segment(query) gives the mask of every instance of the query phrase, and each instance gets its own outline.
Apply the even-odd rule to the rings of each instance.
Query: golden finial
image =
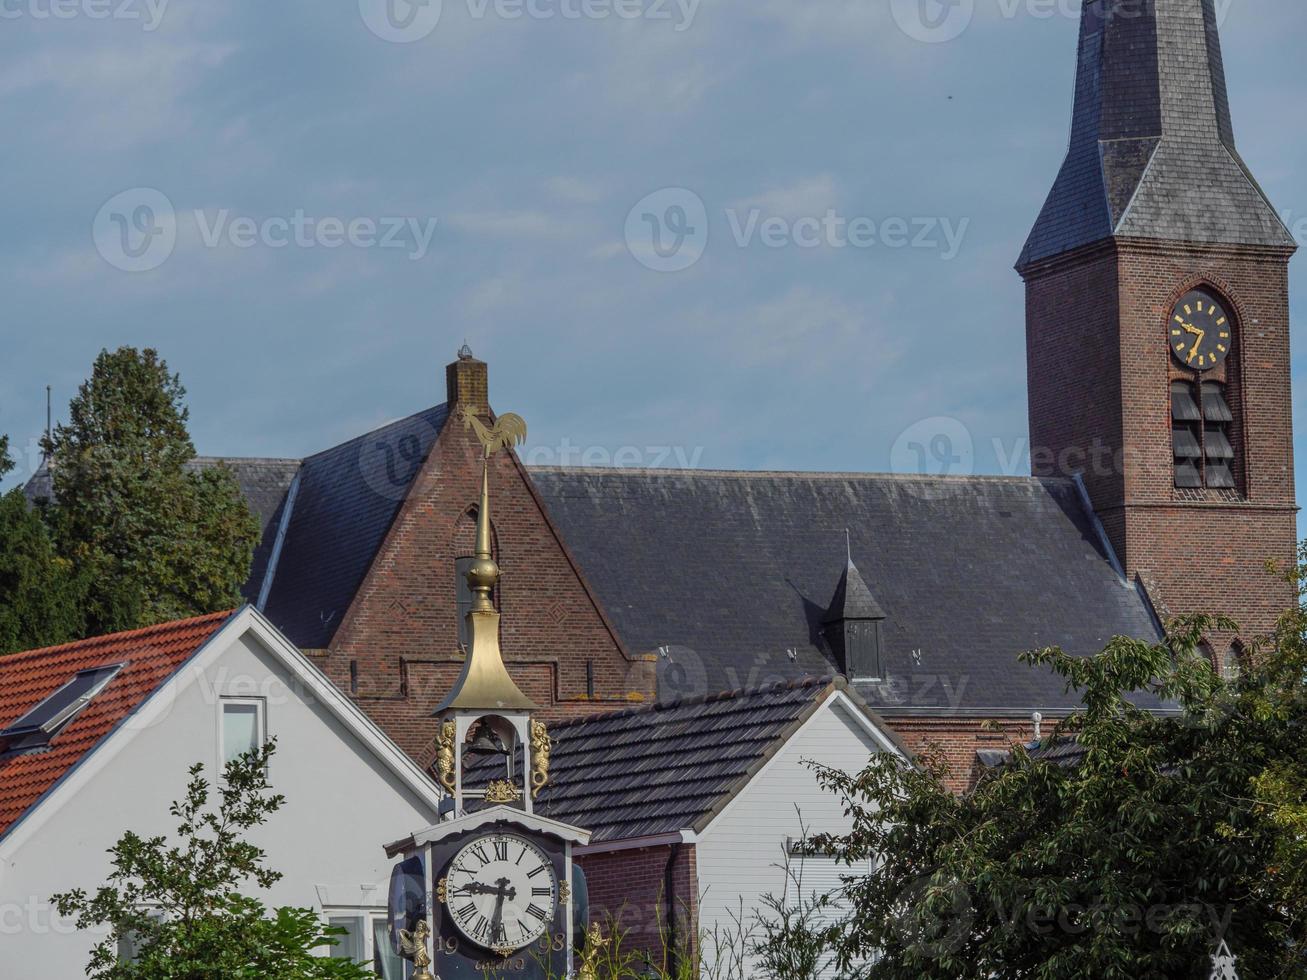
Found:
[[[501,710],[537,710],[538,706],[519,689],[508,673],[502,659],[499,640],[499,613],[495,610],[491,597],[500,575],[499,568],[493,557],[490,515],[489,484],[489,457],[499,445],[512,445],[504,441],[508,433],[525,435],[525,423],[517,416],[503,416],[493,430],[487,430],[473,414],[464,412],[463,419],[473,421],[486,452],[477,524],[475,559],[467,571],[467,580],[474,595],[472,606],[468,613],[470,648],[461,674],[453,690],[436,711],[437,715],[451,709],[492,711]],[[516,423],[504,427],[508,419],[517,419]]]

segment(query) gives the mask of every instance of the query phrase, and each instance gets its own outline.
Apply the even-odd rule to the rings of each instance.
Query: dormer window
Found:
[[[81,671],[55,692],[0,732],[0,753],[32,751],[45,748],[53,738],[78,716],[108,685],[125,665],[119,664]]]
[[[838,669],[851,680],[857,682],[877,681],[884,678],[883,647],[883,625],[886,615],[874,598],[850,556],[823,624],[827,641],[834,655]]]

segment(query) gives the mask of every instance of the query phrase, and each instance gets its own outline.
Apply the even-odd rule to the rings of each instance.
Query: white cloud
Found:
[[[777,216],[793,219],[814,216],[820,217],[833,208],[838,209],[838,187],[833,177],[829,173],[802,178],[791,184],[774,188],[732,203],[734,209],[745,212],[757,209],[769,216]]]

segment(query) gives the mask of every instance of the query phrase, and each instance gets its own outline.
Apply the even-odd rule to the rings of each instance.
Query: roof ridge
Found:
[[[208,623],[219,624],[224,623],[238,613],[240,609],[228,610],[206,614],[116,633],[102,634],[58,645],[17,652],[0,657],[0,670],[19,661],[42,658],[76,650],[89,650],[102,646],[143,639],[156,634],[174,632]]]
[[[528,471],[533,474],[539,473],[650,476],[696,476],[745,478],[752,477],[807,479],[885,479],[897,481],[984,482],[1023,484],[1064,484],[1072,482],[1070,477],[1044,476],[1025,476],[994,474],[948,475],[913,474],[867,471],[750,470],[742,469],[673,468],[653,467],[640,468],[608,466],[527,465]]]
[[[683,698],[612,712],[598,712],[551,725],[551,732],[597,721],[634,717],[682,708],[743,699],[783,691],[832,686],[837,683],[837,678],[831,675],[821,676],[811,675],[789,681],[780,681],[752,688],[742,688]]]
[[[187,462],[192,463],[220,462],[229,463],[237,462],[242,463],[269,463],[283,465],[301,465],[303,460],[298,458],[286,457],[242,456],[219,455],[196,455]]]
[[[447,411],[448,403],[443,402],[411,414],[393,419],[350,438],[342,442],[306,456],[300,461],[304,464],[349,447],[365,439],[391,427],[416,420],[439,412],[443,409]]]

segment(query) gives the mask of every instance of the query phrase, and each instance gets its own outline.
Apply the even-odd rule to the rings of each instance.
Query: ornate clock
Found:
[[[1232,348],[1232,329],[1229,316],[1221,302],[1208,292],[1200,289],[1189,292],[1176,305],[1169,322],[1169,344],[1173,357],[1182,365],[1200,372],[1216,368],[1226,360]]]
[[[541,939],[555,919],[558,902],[558,884],[552,861],[540,847],[524,837],[513,834],[494,833],[473,839],[459,850],[448,867],[445,882],[446,914],[461,934],[470,941],[501,956],[508,956]]]

